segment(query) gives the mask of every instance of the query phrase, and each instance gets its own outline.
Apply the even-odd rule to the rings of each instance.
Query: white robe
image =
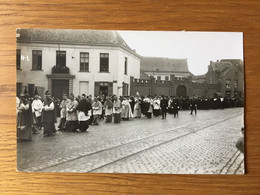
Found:
[[[32,112],[35,113],[36,118],[37,117],[41,116],[42,113],[43,103],[41,100],[37,99],[38,100],[34,100],[32,103]]]

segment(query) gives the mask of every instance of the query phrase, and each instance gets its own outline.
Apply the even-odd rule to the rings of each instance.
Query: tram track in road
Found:
[[[107,154],[103,156],[105,157],[108,153],[113,154],[113,150],[114,151],[118,150],[119,151],[124,148],[140,144],[144,148],[142,148],[119,157],[116,157],[107,162],[99,164],[97,166],[86,169],[86,171],[80,171],[83,172],[93,172],[104,167],[125,159],[129,158],[135,155],[137,155],[141,153],[155,148],[173,141],[203,130],[210,127],[234,118],[242,115],[242,113],[240,113],[240,114],[232,116],[228,118],[219,120],[217,122],[211,123],[200,128],[191,131],[187,130],[185,131],[187,132],[183,134],[176,137],[170,138],[162,141],[160,140],[167,136],[167,134],[171,134],[171,132],[181,130],[179,129],[189,129],[187,128],[191,125],[190,123],[185,125],[184,125],[164,131],[165,132],[156,133],[150,136],[144,137],[140,139],[129,142],[100,150],[94,152],[83,154],[81,154],[75,157],[73,157],[69,159],[65,159],[59,162],[51,162],[45,165],[39,166],[27,171],[33,171],[42,172],[40,171],[48,172],[48,170],[54,170],[55,172],[55,168],[61,166],[65,165],[67,163],[72,163],[78,160],[81,160],[87,158],[91,158],[95,156],[96,155],[98,155]],[[156,143],[150,146],[148,143],[150,139],[150,142],[154,142]],[[92,162],[90,161],[85,160],[90,163]],[[156,138],[158,143],[155,142]]]
[[[153,146],[147,149],[142,150],[127,156],[120,159],[114,160],[116,161],[111,162],[99,167],[94,169],[90,171],[87,172],[93,172],[97,170],[112,164],[122,160],[124,160],[138,154],[140,154],[149,150],[151,150],[162,145],[169,143],[176,140],[190,135],[194,133],[198,132],[215,125],[221,123],[239,116],[241,116],[241,114],[239,115],[233,116],[223,120],[204,127],[196,130],[197,131],[190,132],[181,136],[168,140],[159,144]]]

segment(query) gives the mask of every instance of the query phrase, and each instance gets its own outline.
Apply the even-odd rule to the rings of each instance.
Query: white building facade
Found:
[[[84,94],[93,96],[104,95],[130,95],[130,77],[140,78],[140,56],[133,51],[123,40],[117,32],[113,31],[89,31],[77,30],[74,36],[74,31],[60,30],[38,30],[26,30],[18,31],[17,46],[17,93],[22,92],[27,88],[28,93],[32,94],[36,89],[41,96],[48,89],[54,97],[60,98],[63,93],[78,95]]]

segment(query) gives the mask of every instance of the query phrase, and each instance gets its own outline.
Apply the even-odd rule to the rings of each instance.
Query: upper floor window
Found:
[[[161,76],[157,76],[157,80],[161,80]]]
[[[165,81],[169,81],[169,76],[165,76]]]
[[[124,74],[127,75],[128,61],[127,57],[125,57],[124,70]]]
[[[32,70],[42,70],[42,51],[40,50],[33,50],[32,53]]]
[[[66,51],[56,51],[56,66],[65,67],[66,65]]]
[[[228,78],[226,81],[226,88],[230,89],[228,88],[230,88],[230,80]]]
[[[18,49],[16,51],[16,67],[18,70],[21,69],[21,51],[22,50]]]
[[[100,72],[109,72],[109,54],[107,53],[101,53],[100,56]]]
[[[84,71],[88,72],[89,70],[89,53],[84,52],[80,52],[80,71]]]

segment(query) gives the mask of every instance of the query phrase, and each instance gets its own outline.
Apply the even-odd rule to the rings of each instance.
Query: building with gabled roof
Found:
[[[142,57],[141,60],[140,68],[142,72],[144,72],[147,76],[157,78],[155,79],[162,80],[170,80],[172,76],[173,77],[180,78],[180,79],[189,77],[191,74],[189,71],[188,66],[187,59],[175,59],[171,58],[155,57]]]

